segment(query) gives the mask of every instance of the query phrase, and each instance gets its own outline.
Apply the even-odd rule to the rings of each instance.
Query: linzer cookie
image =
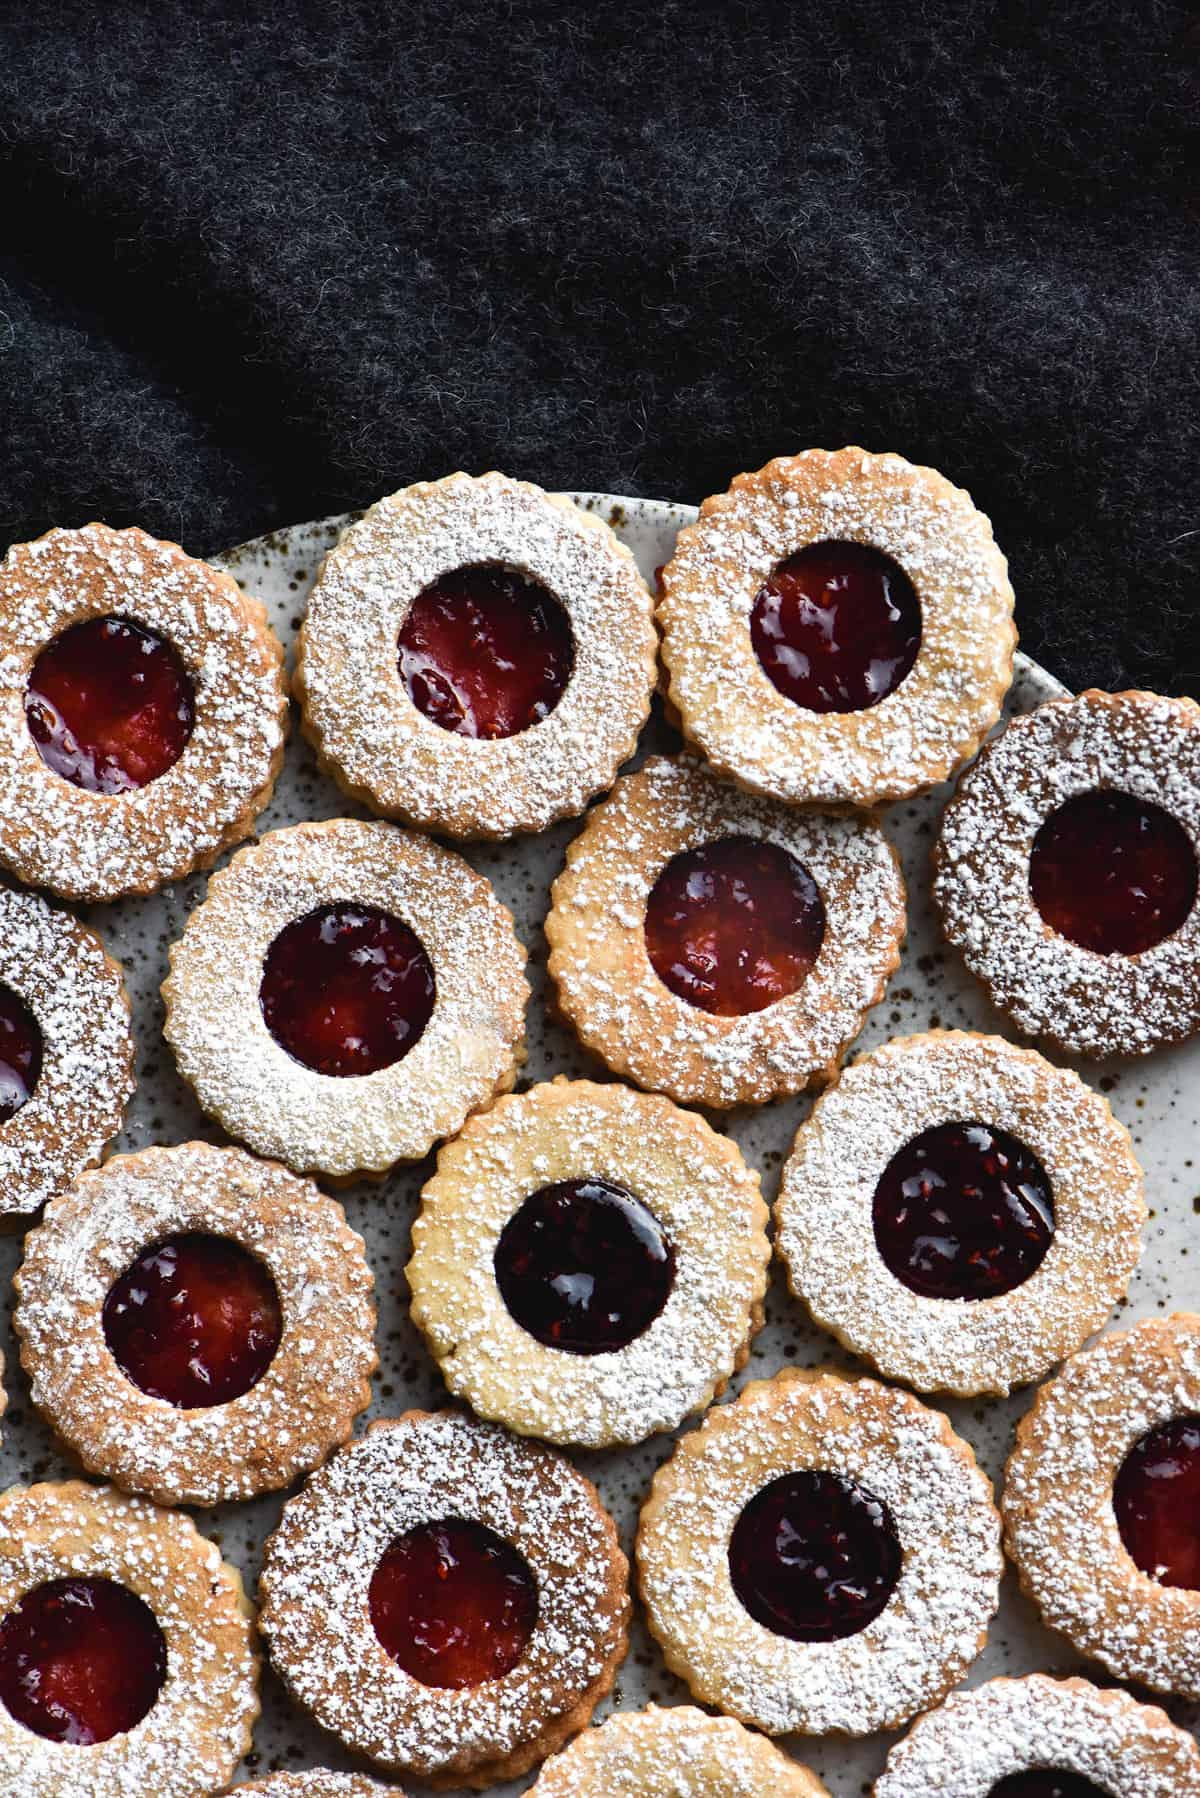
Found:
[[[762,1102],[828,1081],[896,967],[905,930],[905,891],[896,855],[875,819],[797,811],[749,795],[689,758],[653,760],[618,782],[611,796],[595,808],[568,850],[545,927],[559,1003],[587,1045],[621,1075],[682,1102],[718,1107]]]
[[[486,881],[453,851],[387,824],[335,819],[272,832],[211,878],[206,896],[172,950],[164,1033],[204,1108],[247,1145],[302,1172],[315,1170],[335,1179],[384,1174],[396,1162],[419,1158],[514,1080],[524,1038],[525,957],[507,912]]]
[[[26,1243],[15,1322],[34,1403],[89,1470],[163,1503],[213,1504],[278,1488],[317,1465],[351,1434],[354,1418],[367,1406],[375,1367],[373,1281],[360,1238],[347,1227],[342,1208],[308,1181],[238,1150],[195,1142],[112,1158],[55,1203]]]
[[[640,1521],[637,1549],[641,1588],[650,1626],[671,1670],[687,1682],[694,1696],[769,1734],[838,1732],[857,1736],[897,1726],[942,1700],[980,1650],[997,1603],[1002,1564],[997,1517],[988,1481],[945,1417],[900,1390],[811,1371],[789,1370],[745,1388],[734,1403],[714,1409],[657,1473]]]
[[[1196,906],[1200,819],[1200,708],[1194,702],[1139,692],[1086,692],[1076,698],[1053,701],[1014,721],[980,756],[947,809],[935,858],[934,891],[948,936],[992,999],[1026,1033],[1085,1056],[1140,1054],[1190,1036],[1200,1025],[1200,907]]]
[[[989,523],[965,494],[932,469],[849,448],[781,457],[703,502],[697,522],[684,528],[661,576],[660,624],[670,698],[686,733],[715,767],[760,792],[787,803],[870,805],[915,794],[936,784],[970,757],[996,722],[1011,679],[1015,638],[1012,589]]]
[[[374,1780],[358,1775],[333,1772],[319,1769],[293,1773],[278,1773],[236,1788],[230,1798],[241,1798],[242,1794],[256,1793],[259,1798],[390,1798],[404,1798],[398,1787],[390,1783],[385,1786]]]
[[[586,1731],[544,1767],[532,1790],[532,1798],[663,1798],[663,1794],[683,1794],[685,1798],[829,1798],[825,1788],[806,1768],[788,1757],[761,1736],[747,1730],[730,1718],[714,1718],[689,1705],[617,1714],[598,1727]]]
[[[735,1145],[668,1100],[617,1086],[559,1080],[499,1101],[440,1151],[436,1173],[424,1189],[408,1274],[413,1313],[451,1389],[482,1415],[553,1442],[595,1447],[637,1442],[706,1407],[748,1357],[751,1337],[761,1324],[769,1251],[758,1173],[748,1169]]]
[[[346,531],[321,566],[301,634],[297,677],[306,731],[343,789],[385,815],[460,837],[507,837],[580,812],[632,752],[648,712],[657,670],[652,601],[630,553],[602,521],[566,500],[494,472],[475,479],[462,473],[405,489],[380,501]]]
[[[282,761],[288,713],[282,653],[261,605],[243,594],[231,577],[138,530],[90,524],[78,530],[58,530],[11,549],[0,571],[0,860],[20,879],[72,899],[100,900],[148,892],[213,862],[224,850],[246,837],[271,794]]]
[[[626,1561],[593,1486],[560,1455],[461,1415],[412,1413],[371,1427],[365,1437],[337,1454],[287,1506],[265,1552],[261,1622],[275,1667],[298,1702],[346,1745],[389,1769],[445,1786],[483,1786],[522,1774],[586,1725],[626,1653],[629,1610]]]
[[[892,1041],[851,1065],[802,1126],[783,1175],[777,1209],[777,1243],[793,1288],[818,1322],[887,1376],[926,1390],[999,1394],[1042,1375],[1101,1326],[1124,1293],[1137,1260],[1146,1209],[1130,1138],[1102,1096],[1071,1073],[1001,1038],[940,1031]]]

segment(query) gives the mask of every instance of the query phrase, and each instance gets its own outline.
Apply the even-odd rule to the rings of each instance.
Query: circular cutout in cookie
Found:
[[[1200,1591],[1200,1414],[1187,1414],[1157,1426],[1141,1437],[1127,1453],[1114,1483],[1113,1502],[1123,1545],[1142,1572],[1162,1585]]]
[[[897,689],[913,668],[921,643],[921,606],[916,590],[902,567],[891,557],[865,543],[827,539],[808,546],[778,563],[760,590],[751,611],[751,636],[757,659],[774,687],[797,705],[814,713],[849,713],[871,708]]]
[[[134,1728],[154,1706],[167,1674],[167,1650],[163,1633],[148,1604],[125,1586],[108,1578],[76,1576],[50,1580],[30,1590],[0,1622],[0,1702],[19,1724],[50,1741],[85,1746],[103,1743]]]
[[[42,1031],[28,1005],[6,984],[0,983],[0,1123],[8,1122],[28,1101],[36,1088],[41,1071],[44,1046]]]
[[[1198,879],[1197,859],[1189,837],[1177,819],[1157,804],[1118,790],[1094,789],[1068,799],[1049,814],[1036,833],[1030,859],[1030,891],[1041,917],[1055,932],[1083,948],[1104,955],[1143,953],[1176,932],[1186,921],[1196,900]]]
[[[504,1678],[521,1660],[538,1621],[537,1583],[523,1555],[482,1523],[453,1518],[415,1527],[390,1546],[375,1569],[368,1593],[373,1628],[386,1651],[411,1677],[428,1687],[461,1690]]]

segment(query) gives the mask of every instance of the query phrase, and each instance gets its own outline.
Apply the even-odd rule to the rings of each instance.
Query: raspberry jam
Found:
[[[733,1587],[747,1612],[766,1629],[795,1641],[828,1642],[855,1635],[882,1613],[899,1579],[903,1552],[887,1505],[853,1480],[825,1471],[806,1471],[783,1475],[767,1485],[743,1508],[728,1546]]]
[[[677,996],[711,1015],[734,1016],[757,1012],[793,994],[805,980],[820,953],[825,931],[825,908],[819,891],[807,869],[781,847],[745,836],[731,836],[674,856],[661,872],[648,899],[644,929],[648,956],[659,979]]]
[[[140,788],[164,774],[180,758],[191,734],[195,720],[194,687],[177,652],[162,636],[128,620],[108,615],[75,624],[52,641],[37,657],[28,681],[25,703],[26,723],[43,761],[58,775],[77,786],[97,793],[114,794]]]
[[[296,1060],[322,1074],[341,1078],[368,1075],[393,1065],[415,1046],[430,1019],[435,1001],[434,969],[420,940],[408,926],[389,913],[372,907],[342,903],[322,907],[284,927],[267,951],[259,998],[266,1025],[278,1043]]]
[[[1111,1796],[1083,1775],[1051,1768],[1041,1768],[1021,1771],[1005,1777],[991,1788],[987,1798],[1111,1798]]]
[[[630,1192],[601,1178],[588,1178],[545,1186],[527,1198],[502,1231],[494,1256],[494,1268],[504,1302],[517,1323],[542,1344],[585,1356],[619,1350],[642,1334],[663,1309],[673,1287],[676,1253],[652,1212]]]
[[[1147,1432],[1128,1452],[1114,1484],[1113,1505],[1124,1546],[1141,1571],[1161,1584],[1200,1591],[1200,1414],[1180,1416]]]
[[[1192,844],[1178,820],[1159,806],[1119,791],[1091,790],[1066,801],[1048,816],[1035,836],[1030,863],[1030,888],[1034,903],[1049,928],[1082,947],[1102,955],[1142,953],[1178,930],[1190,914],[1197,895],[1198,871]]]
[[[1023,1284],[1041,1264],[1054,1236],[1054,1212],[1050,1182],[1038,1158],[1020,1141],[1003,1130],[982,1123],[957,1121],[932,1127],[910,1140],[889,1162],[877,1184],[873,1205],[874,1240],[887,1267],[908,1289],[927,1297],[951,1300],[980,1300],[998,1296]]]
[[[445,730],[482,740],[517,735],[546,718],[559,702],[574,668],[574,640],[568,614],[543,585],[503,565],[482,564],[459,568],[440,577],[416,596],[399,635],[399,671],[411,700],[425,716]]]
[[[41,1071],[43,1052],[43,1038],[41,1030],[28,1006],[7,986],[0,984],[0,1123],[7,1121],[26,1104],[34,1091]]]
[[[152,1611],[140,1597],[118,1583],[97,1576],[55,1579],[31,1590],[0,1623],[0,1701],[17,1723],[52,1742],[95,1745],[134,1728],[154,1706],[167,1674],[166,1642]]]
[[[762,669],[778,691],[804,709],[819,713],[846,713],[871,708],[897,689],[912,669],[920,647],[922,631],[921,609],[916,591],[902,568],[883,552],[855,542],[838,540],[815,543],[778,564],[757,596],[751,615],[751,640]]]
[[[278,1348],[282,1330],[281,1302],[267,1266],[233,1240],[202,1233],[181,1233],[148,1248],[112,1286],[103,1306],[103,1327],[108,1348],[128,1379],[142,1391],[185,1410],[229,1403],[251,1389],[267,1370]]]
[[[536,1581],[526,1561],[512,1546],[481,1523],[450,1519],[412,1529],[389,1547],[373,1575],[368,1595],[372,1623],[383,1648],[412,1678],[429,1687],[463,1689],[501,1678],[520,1662],[539,1616]]]

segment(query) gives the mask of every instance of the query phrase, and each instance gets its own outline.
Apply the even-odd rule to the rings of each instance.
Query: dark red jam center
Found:
[[[267,1026],[280,1045],[297,1060],[324,1075],[342,1077],[365,1076],[390,1066],[414,1048],[429,1021],[435,1002],[435,974],[422,942],[406,924],[387,912],[370,907],[344,903],[322,907],[286,926],[268,948],[259,999]]]
[[[745,836],[732,836],[680,854],[669,860],[652,889],[647,905],[644,930],[648,956],[657,975],[673,993],[699,1009],[719,1016],[736,1016],[759,1011],[796,992],[810,972],[820,952],[825,932],[825,908],[819,891],[807,869],[781,847]]]
[[[860,543],[839,540],[816,543],[778,564],[757,596],[751,616],[751,639],[761,667],[778,691],[801,707],[819,713],[846,713],[871,708],[897,689],[913,667],[922,641],[921,603],[911,582],[901,567],[884,553]]]
[[[557,1183],[539,1189],[527,1198],[502,1231],[494,1256],[496,1279],[508,1310],[519,1325],[542,1344],[585,1356],[621,1349],[643,1333],[664,1308],[674,1283],[675,1252],[657,1219],[643,1203],[625,1189],[598,1177]]]
[[[1200,1414],[1178,1417],[1148,1432],[1129,1450],[1114,1485],[1113,1506],[1124,1546],[1141,1571],[1164,1585],[1200,1590]]]
[[[27,725],[44,762],[61,777],[89,791],[112,794],[140,788],[164,774],[180,757],[191,735],[195,714],[193,685],[175,648],[161,636],[127,620],[110,616],[79,622],[54,639],[37,657],[28,681],[25,704]]]
[[[412,1678],[429,1687],[463,1689],[501,1678],[519,1662],[533,1633],[538,1618],[538,1586],[526,1561],[511,1545],[482,1524],[459,1519],[450,1519],[413,1529],[390,1546],[373,1574],[368,1597],[372,1621],[383,1648]]]
[[[747,1612],[766,1629],[795,1641],[830,1642],[861,1632],[883,1611],[899,1579],[903,1552],[887,1505],[856,1482],[827,1471],[805,1471],[781,1476],[762,1489],[743,1510],[730,1539],[729,1562],[734,1589]]]
[[[0,984],[0,1123],[7,1121],[26,1104],[35,1089],[42,1067],[43,1039],[39,1025],[24,1001],[8,987]]]
[[[1197,895],[1198,869],[1191,842],[1177,819],[1158,806],[1119,791],[1093,790],[1069,799],[1046,818],[1035,837],[1030,864],[1030,889],[1036,907],[1049,928],[1084,948],[1100,954],[1135,954],[1149,949],[1180,928],[1191,911]]]
[[[109,1290],[103,1309],[103,1326],[108,1347],[127,1378],[147,1394],[187,1410],[225,1404],[248,1392],[266,1372],[278,1348],[283,1326],[277,1287],[266,1265],[232,1240],[203,1233],[185,1233],[172,1236],[145,1251]]]
[[[18,1724],[52,1741],[82,1745],[98,1744],[135,1727],[154,1705],[166,1677],[167,1645],[153,1613],[141,1598],[123,1586],[101,1577],[57,1578],[30,1591],[0,1623],[0,1701]]]
[[[1107,1793],[1086,1777],[1072,1772],[1043,1768],[1018,1772],[1005,1777],[991,1788],[988,1798],[1111,1798],[1111,1794]]]
[[[1055,1234],[1051,1184],[1038,1158],[1022,1142],[1003,1130],[978,1122],[953,1121],[930,1128],[910,1140],[889,1162],[877,1184],[873,1205],[874,1236],[882,1259],[895,1277],[914,1292],[937,1299],[978,1300],[996,1297],[1023,1284],[1041,1264]]]
[[[554,711],[570,679],[574,662],[574,639],[568,615],[556,598],[541,584],[499,564],[465,566],[444,575],[417,595],[399,635],[399,669],[409,695],[420,711],[443,729],[474,738],[507,738],[530,728]]]

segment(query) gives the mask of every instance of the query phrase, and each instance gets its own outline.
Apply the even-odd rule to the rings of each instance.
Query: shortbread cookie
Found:
[[[789,1370],[745,1388],[734,1403],[713,1410],[658,1472],[642,1514],[636,1551],[648,1621],[671,1670],[687,1682],[696,1698],[768,1733],[863,1734],[895,1727],[942,1700],[980,1650],[997,1602],[1002,1565],[999,1526],[989,1483],[944,1416],[897,1389],[808,1370]]]
[[[404,1798],[395,1784],[382,1785],[377,1781],[358,1775],[319,1770],[274,1774],[235,1789],[230,1798],[242,1798],[243,1794],[255,1793],[260,1798]]]
[[[544,1767],[532,1790],[533,1798],[661,1798],[680,1793],[686,1798],[829,1798],[826,1789],[807,1769],[730,1718],[715,1718],[687,1705],[662,1710],[652,1706],[643,1712],[617,1713],[600,1726],[586,1731]]]
[[[458,1414],[412,1413],[372,1426],[364,1438],[338,1453],[285,1508],[280,1525],[268,1542],[262,1581],[262,1625],[275,1666],[298,1702],[352,1750],[439,1786],[478,1786],[518,1777],[587,1724],[626,1653],[629,1615],[627,1564],[595,1488],[560,1455]]]
[[[1014,722],[980,755],[946,811],[935,856],[934,892],[948,936],[992,999],[1024,1032],[1071,1052],[1094,1057],[1143,1053],[1184,1039],[1200,1028],[1200,906],[1196,906],[1200,824],[1200,705],[1143,692],[1087,692],[1075,698],[1052,701]]]
[[[525,954],[489,884],[450,849],[382,823],[335,820],[276,831],[244,850],[209,881],[208,893],[172,950],[164,1033],[206,1112],[261,1154],[335,1178],[385,1174],[394,1163],[421,1158],[437,1139],[454,1134],[469,1113],[512,1085],[524,1049]]]
[[[347,1226],[342,1208],[310,1182],[238,1150],[195,1142],[113,1158],[52,1205],[42,1226],[28,1237],[14,1321],[34,1403],[89,1470],[163,1503],[213,1504],[285,1486],[349,1438],[355,1418],[370,1401],[370,1375],[375,1369],[373,1283],[361,1239]]]
[[[559,1080],[501,1100],[440,1150],[437,1172],[424,1189],[408,1273],[413,1313],[450,1388],[480,1414],[550,1441],[597,1448],[637,1442],[706,1407],[748,1356],[751,1337],[760,1326],[770,1250],[758,1174],[747,1167],[735,1145],[665,1099],[621,1087]]]
[[[584,1042],[618,1074],[681,1101],[721,1108],[770,1100],[829,1080],[898,963],[905,927],[905,891],[895,853],[875,819],[797,812],[743,793],[690,758],[658,759],[619,781],[568,849],[545,926],[559,1002]]]
[[[1033,1675],[1022,1679],[998,1678],[972,1690],[953,1693],[941,1708],[920,1719],[907,1737],[892,1749],[885,1772],[873,1787],[875,1798],[1051,1798],[1109,1798],[1113,1793],[1135,1798],[1196,1798],[1200,1793],[1200,1753],[1192,1737],[1157,1707],[1139,1703],[1121,1690],[1102,1690],[1084,1680]]]
[[[966,494],[933,470],[849,447],[778,458],[702,503],[697,523],[684,528],[661,576],[660,626],[670,697],[685,732],[715,766],[755,790],[787,803],[870,805],[911,795],[935,785],[970,757],[996,722],[1011,679],[1014,644],[1013,593],[989,523]]]
[[[1040,1376],[1099,1328],[1128,1287],[1146,1214],[1142,1177],[1129,1137],[1104,1098],[1071,1073],[998,1037],[939,1031],[891,1041],[851,1065],[802,1126],[784,1171],[776,1213],[778,1246],[795,1293],[805,1301],[816,1321],[887,1376],[926,1390],[1000,1394]]]
[[[306,731],[343,789],[385,815],[458,837],[507,837],[579,813],[632,752],[648,712],[657,670],[653,603],[631,555],[602,521],[563,498],[494,472],[475,479],[462,473],[408,488],[381,500],[344,533],[318,572],[301,635],[297,675]]]
[[[1181,1312],[1110,1335],[1068,1361],[1057,1377],[1041,1388],[1018,1430],[1003,1497],[1007,1545],[1024,1585],[1048,1624],[1119,1678],[1200,1699],[1200,1316]]]
[[[251,1615],[239,1575],[186,1517],[102,1488],[71,1483],[13,1488],[0,1497],[0,1790],[25,1798],[110,1798],[124,1793],[183,1798],[223,1789],[249,1747],[259,1707]]]
[[[270,797],[282,761],[288,714],[282,651],[260,603],[243,594],[231,577],[136,528],[116,531],[95,522],[77,530],[53,530],[35,542],[12,547],[0,571],[0,861],[22,880],[72,899],[102,900],[151,891],[210,863],[248,834]]]

